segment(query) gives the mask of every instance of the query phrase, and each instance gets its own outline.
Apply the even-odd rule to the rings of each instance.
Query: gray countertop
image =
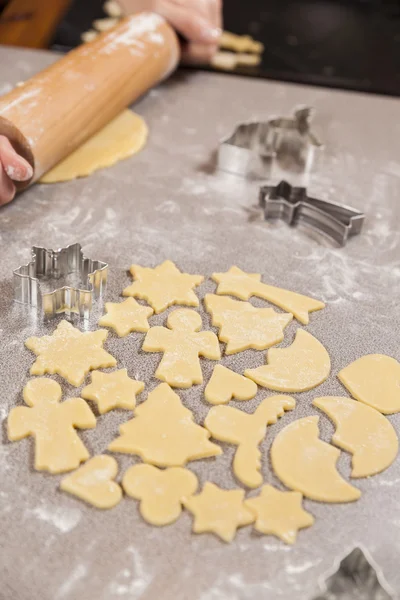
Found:
[[[5,422],[9,408],[21,403],[21,393],[34,357],[22,344],[29,335],[52,331],[55,323],[45,326],[12,301],[12,270],[29,259],[31,245],[59,247],[79,240],[88,256],[110,262],[110,273],[107,299],[115,301],[129,281],[127,270],[132,262],[151,267],[169,258],[187,272],[208,275],[236,264],[246,271],[262,273],[265,281],[325,300],[328,308],[312,315],[308,330],[324,343],[332,358],[332,374],[328,381],[312,392],[297,395],[297,409],[269,428],[263,446],[262,470],[265,481],[280,485],[269,464],[268,449],[276,433],[291,420],[318,412],[310,404],[315,396],[345,394],[335,374],[342,368],[365,353],[384,353],[400,359],[400,100],[214,74],[181,72],[137,103],[134,109],[146,119],[151,133],[146,149],[137,156],[85,179],[54,185],[36,185],[0,212],[0,416],[3,423],[0,451],[0,600],[108,600],[123,599],[270,600],[310,599],[316,591],[318,579],[332,569],[334,561],[358,543],[368,549],[394,590],[400,590],[400,460],[374,479],[356,481],[363,493],[359,502],[349,505],[327,505],[306,501],[305,506],[316,516],[315,526],[299,534],[298,543],[292,548],[274,538],[255,535],[249,527],[240,531],[232,544],[226,545],[212,535],[191,535],[191,517],[184,513],[176,524],[162,529],[151,528],[140,519],[135,502],[125,498],[114,510],[101,512],[58,490],[59,477],[33,471],[33,441],[7,442]],[[289,114],[296,104],[309,104],[316,107],[315,129],[326,146],[310,184],[311,194],[353,205],[368,214],[364,233],[342,249],[334,249],[282,223],[274,225],[248,221],[246,209],[256,201],[256,187],[233,176],[210,173],[207,165],[218,141],[237,121]],[[105,346],[132,375],[146,382],[147,390],[156,386],[153,376],[160,355],[139,353],[143,336],[137,333],[120,340],[111,332]],[[0,53],[0,93],[4,93],[55,59],[52,54],[1,48]],[[189,464],[203,482],[208,479],[226,487],[237,487],[230,468],[234,449],[227,445],[222,456]],[[128,413],[115,411],[98,418],[97,428],[81,435],[92,454],[104,451]],[[202,422],[208,410],[200,386],[179,393],[185,405],[193,410],[197,422]],[[251,351],[224,358],[222,363],[237,370],[263,364],[265,354]],[[250,413],[269,392],[260,388],[256,398],[240,407]],[[322,439],[329,440],[334,428],[325,416],[321,416]],[[343,452],[339,464],[341,473],[348,477],[351,458]],[[121,474],[136,458],[117,455]],[[284,346],[292,342],[298,323],[293,323],[286,331]],[[198,289],[201,297],[216,286],[209,280]],[[79,391],[62,383],[65,396],[79,395]],[[203,360],[205,380],[210,376],[213,364]],[[165,322],[165,313],[151,319],[152,324]],[[390,420],[400,431],[400,416],[395,414]],[[89,324],[94,327],[100,306]],[[202,312],[206,326],[210,319]]]

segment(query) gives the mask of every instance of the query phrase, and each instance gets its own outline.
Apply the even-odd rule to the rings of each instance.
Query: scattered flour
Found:
[[[51,524],[63,533],[67,533],[73,530],[78,524],[82,515],[79,510],[61,508],[43,504],[32,509],[27,509],[25,515],[27,517],[35,516],[40,520]]]
[[[55,600],[59,600],[66,597],[73,589],[75,587],[76,583],[80,581],[87,573],[87,569],[84,565],[80,564],[73,570],[69,577],[65,580],[56,593]]]

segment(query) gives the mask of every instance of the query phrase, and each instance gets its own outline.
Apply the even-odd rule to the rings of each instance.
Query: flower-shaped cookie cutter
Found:
[[[82,318],[88,318],[92,308],[93,300],[102,297],[106,288],[108,269],[108,264],[97,260],[84,257],[80,243],[76,243],[63,248],[54,250],[36,246],[32,247],[32,260],[13,271],[14,298],[16,302],[28,305],[35,308],[42,313],[45,318],[50,318],[62,313],[78,315]],[[79,279],[79,287],[65,285],[48,292],[42,292],[40,281],[48,283],[64,278],[72,274]]]
[[[282,170],[296,174],[306,174],[311,170],[314,160],[315,150],[321,148],[322,144],[311,131],[311,121],[315,110],[310,107],[301,106],[294,110],[293,117],[284,117],[272,118],[266,121],[254,121],[238,124],[232,134],[221,141],[218,154],[218,168],[224,171],[230,172],[243,177],[251,177],[265,179],[269,179],[275,164]]]

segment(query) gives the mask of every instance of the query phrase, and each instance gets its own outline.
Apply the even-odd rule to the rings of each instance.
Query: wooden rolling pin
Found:
[[[175,33],[161,16],[151,13],[143,13],[123,19],[114,29],[103,34],[93,41],[77,48],[0,99],[0,135],[6,135],[14,147],[32,166],[35,171],[31,180],[17,185],[19,189],[23,189],[38,179],[88,139],[140,96],[175,69],[179,59],[179,43]]]

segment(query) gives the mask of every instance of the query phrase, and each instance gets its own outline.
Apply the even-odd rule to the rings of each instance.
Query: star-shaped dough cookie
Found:
[[[253,513],[256,518],[254,528],[261,533],[265,534],[274,535],[278,537],[288,544],[293,544],[296,540],[296,536],[299,529],[310,527],[314,522],[314,517],[302,508],[302,494],[299,492],[282,492],[270,485],[264,485],[259,496],[246,500],[245,505]]]
[[[123,296],[131,296],[146,300],[153,308],[157,314],[165,310],[170,306],[175,304],[198,307],[199,301],[193,290],[193,288],[199,285],[203,281],[204,277],[200,275],[192,275],[181,272],[172,261],[168,260],[154,268],[147,268],[136,265],[131,266],[130,271],[135,281],[123,291]]]
[[[25,343],[26,347],[34,352],[38,357],[30,370],[31,375],[58,374],[64,378],[72,385],[78,388],[83,382],[85,377],[90,370],[116,366],[116,360],[113,356],[104,350],[102,346],[109,333],[103,329],[92,332],[81,332],[65,320],[60,322],[53,334],[49,336],[27,338]]]
[[[148,321],[148,317],[152,315],[154,311],[149,307],[140,305],[132,298],[128,298],[124,301],[119,303],[113,303],[109,302],[105,304],[106,314],[100,318],[98,325],[105,326],[113,328],[119,337],[123,337],[134,331],[143,333],[147,332],[150,328]]]
[[[105,373],[97,371],[92,373],[92,383],[84,388],[81,394],[82,398],[93,401],[97,403],[100,414],[103,414],[115,408],[121,408],[129,410],[133,410],[136,405],[136,395],[143,391],[144,387],[144,382],[134,380],[129,377],[125,368],[111,373]]]
[[[210,532],[214,533],[220,537],[224,542],[231,542],[235,536],[237,528],[251,524],[254,520],[254,514],[244,505],[244,490],[239,489],[229,490],[224,490],[212,483],[206,482],[201,493],[196,496],[192,496],[183,500],[183,505],[194,515],[193,532],[197,533]]]

